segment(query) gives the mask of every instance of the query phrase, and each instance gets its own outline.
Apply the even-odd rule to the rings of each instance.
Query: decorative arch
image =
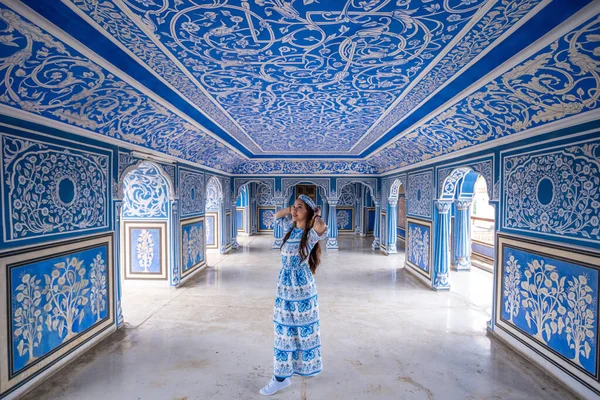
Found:
[[[168,200],[176,200],[175,189],[174,182],[170,175],[166,173],[166,172],[161,165],[155,162],[141,159],[137,159],[137,161],[123,169],[122,173],[119,177],[118,188],[118,200],[123,200],[124,196],[124,181],[127,176],[133,171],[138,169],[140,165],[145,163],[151,165],[156,168],[160,175],[166,180],[168,189]]]
[[[394,199],[398,199],[399,191],[402,186],[406,188],[406,177],[407,176],[403,175],[398,177],[392,178],[393,180],[390,186],[390,188],[389,192],[386,197],[390,200]]]
[[[341,178],[336,180],[337,193],[341,193],[344,187],[350,184],[356,183],[360,183],[368,188],[370,192],[371,196],[374,201],[378,198],[376,197],[377,191],[377,180],[374,178]]]
[[[304,178],[298,179],[286,178],[282,178],[282,193],[284,198],[288,198],[290,194],[290,189],[298,184],[303,184],[310,183],[322,188],[324,191],[326,199],[328,199],[331,197],[335,197],[335,192],[330,191],[330,180],[327,178]]]
[[[234,178],[234,191],[233,195],[236,200],[240,193],[240,189],[244,186],[250,183],[258,183],[267,185],[271,189],[271,193],[273,193],[274,197],[278,197],[275,188],[275,179],[271,178],[264,179],[252,178]]]
[[[206,195],[205,200],[207,204],[206,209],[218,208],[224,199],[224,193],[222,184],[219,178],[215,176],[211,176],[207,181],[206,188]],[[214,207],[210,206],[214,205]]]
[[[493,157],[478,161],[467,162],[463,164],[441,168],[437,170],[438,192],[439,199],[446,199],[449,192],[453,191],[457,188],[451,186],[454,185],[462,178],[460,174],[466,175],[465,169],[471,170],[483,176],[486,182],[488,194],[490,199],[495,199],[498,194],[494,186],[493,161]]]

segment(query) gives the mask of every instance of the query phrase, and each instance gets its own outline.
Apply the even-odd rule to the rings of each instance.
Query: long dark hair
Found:
[[[314,215],[314,210],[306,205],[307,213],[307,219],[301,240],[299,250],[302,262],[308,258],[308,262],[311,273],[314,275],[320,263],[321,251],[320,243],[318,241],[308,255],[308,247],[307,243],[308,239],[308,235],[312,227],[312,223]],[[288,232],[285,236],[282,243],[282,247],[290,237],[294,228],[296,227],[295,222],[293,226]]]

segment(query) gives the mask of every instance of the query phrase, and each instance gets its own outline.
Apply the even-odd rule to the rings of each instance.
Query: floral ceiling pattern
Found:
[[[555,6],[538,0],[392,0],[318,2],[309,0],[285,2],[277,0],[232,1],[166,0],[65,0],[53,7],[40,3],[0,6],[0,72],[2,80],[0,99],[2,104],[227,172],[246,174],[377,174],[403,167],[597,108],[600,54],[596,50],[599,34],[598,14],[555,41],[545,40],[546,47],[486,83],[465,87],[467,95],[461,100],[447,103],[428,114],[424,111],[440,89],[472,71],[478,60],[509,39],[517,28],[535,29],[526,24],[543,10]],[[78,26],[98,31],[115,45],[114,59],[94,56],[94,44],[76,36]],[[125,75],[119,72],[116,59],[130,56],[135,61]],[[52,25],[59,14],[74,13],[67,25]],[[171,90],[179,100],[167,101],[161,90]],[[89,47],[83,54],[73,37]],[[586,3],[582,0],[568,12],[573,14]],[[413,115],[426,115],[412,124]],[[146,72],[144,80],[139,79],[139,70]],[[479,68],[480,76],[492,70]],[[187,112],[191,105],[199,114]]]

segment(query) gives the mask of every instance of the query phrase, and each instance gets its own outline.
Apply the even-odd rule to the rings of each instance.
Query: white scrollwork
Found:
[[[409,224],[408,239],[408,261],[420,267],[426,271],[429,271],[430,263],[430,246],[429,229],[413,224]]]
[[[139,235],[136,245],[136,255],[138,262],[139,266],[144,270],[140,272],[144,272],[147,273],[150,266],[154,258],[154,242],[151,234],[148,230],[142,229]]]
[[[433,171],[426,171],[421,173],[413,174],[408,175],[408,181],[406,193],[407,201],[407,214],[422,217],[431,218],[432,214],[433,188]]]
[[[5,7],[0,5],[0,46],[4,55],[0,60],[0,80],[4,83],[0,89],[0,102],[6,105],[118,139],[222,170],[232,172],[235,165],[244,160],[234,151],[192,125],[193,120],[186,120],[164,107],[101,67]]]
[[[351,216],[350,211],[346,210],[337,210],[336,218],[337,224],[338,229],[351,229]]]
[[[219,212],[221,203],[223,200],[223,195],[222,186],[220,180],[216,176],[211,176],[208,181],[206,187],[206,211]]]
[[[204,174],[180,169],[179,174],[179,191],[180,195],[182,212],[181,211],[182,216],[186,216],[203,212],[205,204],[204,197]]]
[[[144,162],[140,164],[138,168],[131,172],[125,177],[124,182],[123,216],[127,218],[168,218],[168,194],[169,190],[167,181],[153,164]]]
[[[9,203],[3,203],[8,233],[5,240],[8,241],[81,231],[108,226],[109,174],[109,156],[73,149],[33,140],[26,140],[2,134],[2,155],[5,178],[4,184]]]
[[[600,16],[595,16],[475,92],[408,133],[368,160],[382,172],[428,159],[469,147],[473,145],[504,137],[597,108],[600,97],[600,91],[592,89],[600,86],[600,76],[597,72],[600,65],[600,52],[596,51],[600,37]]]
[[[355,200],[356,202],[356,197],[355,186],[351,184],[348,184],[341,189],[341,192],[339,196],[338,205],[341,206],[354,206]]]
[[[503,224],[505,228],[530,231],[570,238],[596,241],[600,240],[600,142],[596,141],[587,144],[577,145],[554,151],[546,151],[540,154],[524,154],[508,157],[503,160],[504,194],[502,201],[504,205]]]

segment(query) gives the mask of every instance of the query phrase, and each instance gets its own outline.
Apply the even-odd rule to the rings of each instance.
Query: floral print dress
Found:
[[[281,249],[282,265],[278,279],[277,295],[274,308],[274,376],[284,378],[295,374],[304,376],[318,374],[322,369],[317,288],[308,264],[308,259],[302,262],[299,252],[300,243],[303,233],[303,229],[293,227],[291,217],[276,219],[276,223],[281,224],[285,235],[291,228],[293,230],[288,240]],[[318,241],[328,236],[326,232],[319,236],[315,230],[311,229],[308,236],[307,245],[310,253]]]

